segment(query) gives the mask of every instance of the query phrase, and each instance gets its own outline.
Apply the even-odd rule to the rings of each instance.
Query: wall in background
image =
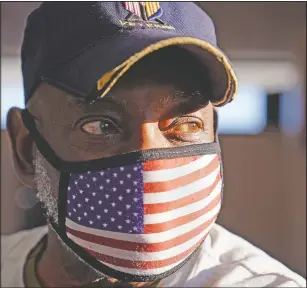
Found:
[[[302,31],[306,25],[306,2],[300,2],[289,1],[281,2],[249,2],[245,1],[241,2],[209,1],[196,3],[205,10],[214,21],[216,29],[218,41],[218,45],[224,50],[233,58],[261,58],[265,56],[271,59],[278,58],[284,54],[293,54],[297,49],[297,44],[302,36]]]
[[[303,150],[298,141],[275,132],[266,132],[257,136],[221,136],[221,142],[224,158],[225,182],[224,201],[219,219],[219,223],[253,243],[281,261],[302,275],[306,276],[306,161]]]

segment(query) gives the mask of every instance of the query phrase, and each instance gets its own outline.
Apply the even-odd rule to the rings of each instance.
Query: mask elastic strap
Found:
[[[27,109],[23,109],[25,110],[22,110],[22,119],[25,126],[30,133],[30,134],[34,141],[39,151],[48,161],[55,169],[60,170],[61,166],[63,166],[64,161],[61,160],[50,146],[46,140],[42,137],[36,126],[35,119],[35,118]]]
[[[220,168],[221,178],[223,179],[222,183],[221,192],[221,203],[223,203],[224,187],[224,171],[223,158],[222,151],[221,148],[219,152],[218,152],[220,160]],[[218,134],[218,114],[216,110],[216,108],[214,108],[214,127],[215,137],[215,141],[218,145],[220,148],[220,144]]]

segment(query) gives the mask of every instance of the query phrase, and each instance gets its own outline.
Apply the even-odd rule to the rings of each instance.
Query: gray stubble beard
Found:
[[[41,154],[36,148],[33,157],[33,163],[35,172],[34,177],[36,183],[37,195],[38,200],[42,203],[45,210],[45,215],[47,219],[52,219],[57,224],[59,223],[58,214],[58,200],[56,196],[59,192],[59,178],[60,174],[57,170],[57,179],[52,179],[48,173],[48,169],[54,169]],[[60,247],[59,251],[63,269],[65,270],[72,279],[76,280],[82,284],[86,284],[100,278],[105,278],[105,275],[96,270],[87,263],[71,250],[52,227],[50,224],[48,226],[57,237],[60,243],[59,247]]]

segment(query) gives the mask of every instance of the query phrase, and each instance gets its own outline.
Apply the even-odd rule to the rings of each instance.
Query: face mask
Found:
[[[220,152],[218,143],[192,145],[175,148],[155,149],[132,152],[100,159],[83,162],[66,162],[59,159],[37,130],[33,118],[28,111],[23,110],[23,121],[33,137],[40,152],[54,168],[60,171],[59,204],[58,225],[50,219],[50,223],[63,241],[80,257],[94,268],[108,276],[125,282],[146,282],[167,277],[179,269],[193,256],[208,234],[219,213],[223,185]]]

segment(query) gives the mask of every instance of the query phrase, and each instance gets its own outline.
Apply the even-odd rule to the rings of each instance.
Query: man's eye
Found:
[[[103,135],[117,134],[119,133],[119,129],[118,128],[115,124],[108,120],[98,120],[100,121],[95,121],[89,122],[83,125],[82,128],[84,131],[90,134],[100,135],[104,134]]]
[[[194,122],[187,122],[185,123],[179,124],[174,127],[173,130],[174,132],[181,133],[196,133],[202,130],[202,125],[200,123]]]

